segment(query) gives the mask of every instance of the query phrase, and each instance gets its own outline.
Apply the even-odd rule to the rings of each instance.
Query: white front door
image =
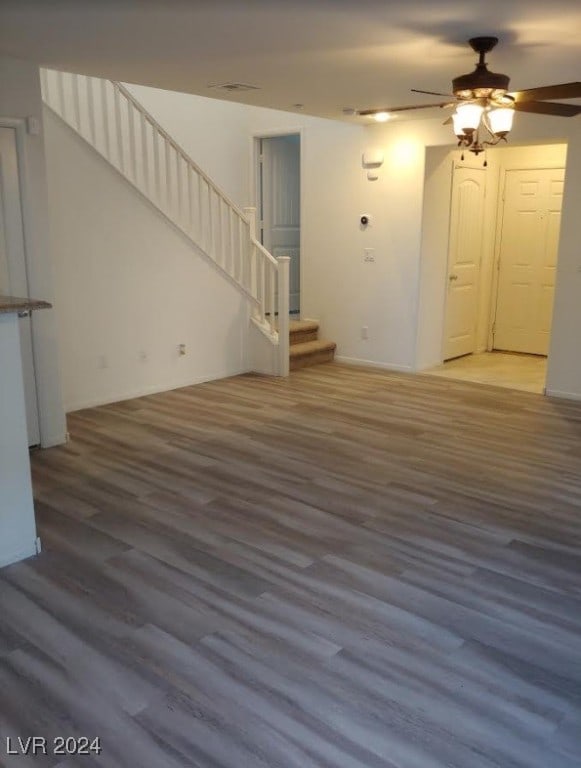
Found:
[[[260,196],[259,213],[262,245],[275,257],[290,256],[290,311],[296,313],[300,311],[300,137],[297,133],[292,135],[263,138],[260,142],[259,192]]]
[[[486,174],[486,170],[482,168],[469,168],[462,166],[455,166],[453,176],[450,228],[445,329],[443,359],[447,360],[474,352],[476,348],[476,333],[478,314],[478,296],[482,243]]]
[[[549,169],[510,170],[506,172],[502,226],[500,240],[496,311],[493,329],[493,345],[495,349],[543,355],[547,355],[551,328],[562,201],[564,185],[564,168]]]
[[[12,128],[0,128],[0,294],[28,297],[28,285],[26,269],[22,213],[18,169],[18,161],[15,132]],[[20,334],[29,446],[40,444],[39,420],[32,346],[31,317],[20,318]]]

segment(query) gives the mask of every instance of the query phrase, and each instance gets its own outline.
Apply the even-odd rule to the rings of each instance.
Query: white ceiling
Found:
[[[489,55],[490,69],[510,75],[512,88],[520,89],[581,79],[581,2],[577,0],[431,0],[212,0],[208,2],[192,0],[0,0],[0,53],[32,60],[49,67],[297,112],[295,104],[303,104],[305,113],[344,120],[343,109],[391,106],[432,102],[435,98],[409,93],[412,87],[448,92],[452,77],[472,70],[477,57],[465,42],[471,36],[492,34],[501,38],[499,46]],[[209,85],[231,81],[258,85],[259,90],[230,95],[210,89]],[[422,111],[404,117],[430,116]]]

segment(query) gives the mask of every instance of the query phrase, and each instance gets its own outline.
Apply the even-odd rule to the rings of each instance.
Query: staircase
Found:
[[[250,331],[256,352],[253,364],[262,372],[280,376],[289,375],[289,256],[274,258],[256,239],[255,208],[240,209],[211,180],[122,84],[97,78],[41,68],[42,95],[45,104],[100,155],[191,243],[196,252],[213,264],[248,300]],[[281,318],[277,327],[276,317]]]
[[[289,321],[289,355],[290,371],[322,363],[333,362],[336,345],[337,343],[318,339],[319,324],[315,321]]]

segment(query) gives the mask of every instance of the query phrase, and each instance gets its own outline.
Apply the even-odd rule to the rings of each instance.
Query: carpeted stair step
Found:
[[[291,346],[305,342],[315,341],[318,337],[318,331],[319,325],[317,321],[303,320],[295,320],[289,322],[289,340]]]
[[[305,367],[322,363],[333,362],[336,345],[337,343],[323,340],[315,340],[292,344],[290,347],[290,370],[295,370]]]

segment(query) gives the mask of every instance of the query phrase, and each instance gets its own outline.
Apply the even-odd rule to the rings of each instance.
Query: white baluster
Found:
[[[276,331],[276,311],[275,304],[276,282],[276,266],[269,262],[270,283],[269,298],[270,326],[272,331]]]
[[[119,89],[115,87],[114,90],[114,122],[116,137],[118,159],[118,166],[121,171],[125,173],[124,147],[122,126],[121,103],[120,104],[121,97]]]
[[[242,273],[242,265],[244,262],[244,249],[245,245],[244,234],[244,221],[239,217],[238,220],[238,247],[236,252],[235,275],[236,280],[241,283],[242,281],[241,277]]]
[[[192,177],[193,169],[189,163],[187,166],[187,203],[189,227],[190,234],[195,241],[194,231],[193,190]]]
[[[132,103],[127,101],[128,116],[129,150],[131,172],[134,183],[137,183],[137,172],[136,141],[135,130],[134,109]]]
[[[74,123],[76,128],[78,132],[82,135],[81,126],[81,118],[80,103],[78,75],[71,75],[72,87],[73,112],[74,118]]]
[[[166,189],[166,208],[168,213],[171,213],[172,205],[172,192],[171,185],[172,187],[171,168],[171,146],[169,140],[165,137],[165,159]]]
[[[45,68],[41,68],[40,71],[41,89],[41,93],[44,100],[50,105],[52,105],[49,90],[49,85],[48,72]]]
[[[290,281],[290,256],[282,256],[277,259],[278,265],[278,361],[278,369],[279,375],[285,377],[289,375],[289,305]]]
[[[101,79],[101,98],[102,102],[101,106],[103,125],[104,136],[105,154],[106,157],[110,162],[111,158],[111,146],[109,122],[109,113],[107,91],[107,81]]]
[[[232,277],[234,273],[235,234],[235,223],[238,218],[233,208],[228,207],[228,251],[229,249],[228,258],[228,272]]]
[[[97,146],[96,127],[95,110],[94,100],[93,78],[87,76],[86,81],[87,104],[89,127],[89,133],[92,145],[96,148]]]
[[[177,192],[177,208],[176,223],[181,224],[183,220],[183,192],[182,188],[183,184],[182,177],[182,173],[181,154],[176,149],[176,164]]]
[[[205,230],[205,224],[203,216],[203,196],[202,192],[203,184],[203,179],[201,175],[197,173],[198,205],[198,241],[204,250],[206,245],[205,238],[206,237]]]
[[[216,260],[215,255],[214,242],[215,244],[214,224],[214,220],[212,206],[212,189],[209,183],[207,184],[208,194],[207,198],[208,202],[208,223],[209,231],[208,246],[207,251],[208,253],[214,261]]]
[[[266,261],[262,253],[260,253],[260,261],[261,283],[260,300],[261,320],[264,324],[265,321],[266,309],[266,292],[267,288],[266,271]]]
[[[59,101],[59,106],[60,114],[66,121],[66,108],[65,97],[64,80],[64,76],[63,72],[59,71],[57,73],[57,81]]]
[[[149,162],[149,158],[147,134],[147,122],[145,114],[142,112],[140,115],[141,143],[142,167],[142,172],[143,190],[146,195],[151,198]]]
[[[160,148],[159,149],[160,137],[154,126],[153,133],[153,145],[154,165],[155,187],[155,192],[157,203],[160,208],[162,207],[161,175]]]

